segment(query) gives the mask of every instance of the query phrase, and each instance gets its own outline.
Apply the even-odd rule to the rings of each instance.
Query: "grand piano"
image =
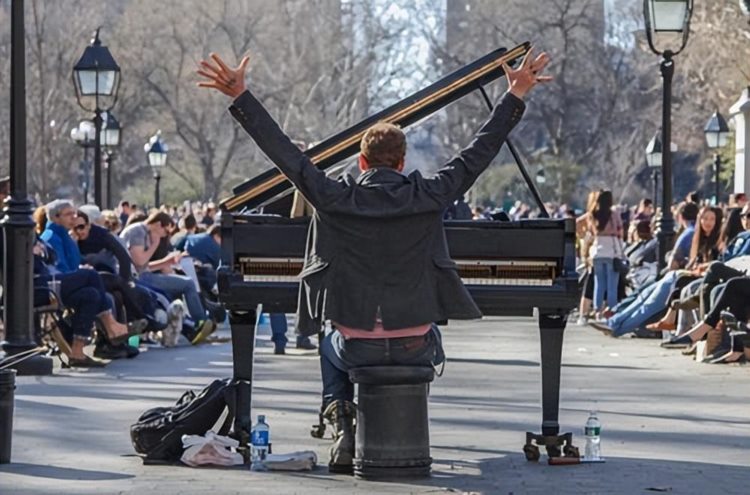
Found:
[[[542,445],[549,456],[578,455],[570,433],[560,434],[558,420],[561,356],[564,330],[569,312],[577,305],[579,294],[575,264],[575,227],[573,221],[549,219],[539,194],[513,144],[508,140],[507,145],[516,160],[522,175],[545,218],[519,221],[446,221],[445,228],[450,253],[466,286],[485,316],[537,316],[540,330],[542,387],[542,417],[541,434],[527,432],[524,451],[528,460],[539,460]],[[293,218],[293,185],[274,167],[236,187],[232,195],[221,203],[222,266],[218,277],[219,297],[230,313],[235,378],[238,386],[234,435],[246,447],[250,428],[256,318],[259,310],[272,313],[292,313],[296,311],[299,283],[297,276],[302,268],[309,218]],[[514,64],[521,60],[530,47],[527,42],[511,49],[497,49],[399,102],[305,151],[315,165],[326,171],[333,171],[343,161],[357,153],[362,135],[374,122],[387,121],[405,128],[470,93],[478,91],[491,109],[491,103],[484,89],[485,85],[503,76],[502,63]]]

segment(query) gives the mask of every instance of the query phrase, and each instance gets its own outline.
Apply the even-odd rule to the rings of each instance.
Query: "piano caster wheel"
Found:
[[[531,461],[535,462],[540,460],[540,450],[538,446],[537,446],[530,443],[523,446],[523,450],[527,461]]]
[[[557,445],[546,445],[546,450],[548,457],[553,458],[560,457],[561,455],[561,450],[559,446]]]
[[[574,458],[580,457],[580,455],[578,447],[574,446],[571,444],[566,444],[563,449],[563,453],[565,457],[576,457]]]

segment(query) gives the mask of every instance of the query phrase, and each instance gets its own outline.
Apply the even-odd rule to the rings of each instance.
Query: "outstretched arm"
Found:
[[[435,177],[427,181],[434,199],[442,204],[448,204],[464,194],[473,184],[481,173],[486,169],[499,152],[509,133],[521,119],[525,108],[523,100],[527,93],[538,84],[552,81],[552,76],[540,75],[549,62],[548,54],[542,53],[533,59],[533,49],[528,52],[518,69],[513,70],[507,64],[503,65],[509,87],[507,92],[494,108],[490,117],[477,133],[471,143],[463,149],[438,172]]]
[[[245,87],[245,73],[250,57],[244,57],[237,68],[231,69],[218,55],[211,53],[211,61],[200,61],[201,68],[196,72],[209,80],[197,83],[201,87],[216,89],[234,100],[229,110],[261,149],[314,207],[318,208],[332,201],[342,189],[343,185],[336,181],[328,178],[286,135],[258,100]]]

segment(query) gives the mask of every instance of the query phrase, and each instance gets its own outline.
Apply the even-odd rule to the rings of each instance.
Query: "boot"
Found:
[[[329,472],[349,474],[353,473],[353,462],[355,447],[354,424],[354,420],[356,413],[356,407],[354,403],[342,400],[337,400],[330,403],[322,414],[331,424],[334,431],[334,443],[330,450]]]

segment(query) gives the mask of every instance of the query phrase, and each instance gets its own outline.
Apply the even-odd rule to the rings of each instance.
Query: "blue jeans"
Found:
[[[607,320],[607,325],[614,330],[614,336],[620,336],[635,331],[646,323],[660,312],[666,309],[672,287],[677,278],[677,271],[672,271],[667,273],[662,279],[642,290],[636,299],[627,307],[619,311],[611,318]]]
[[[286,334],[288,327],[286,315],[283,313],[272,313],[269,315],[272,334],[271,340],[275,345],[277,347],[285,348],[288,341]]]
[[[396,365],[435,366],[441,364],[444,360],[441,335],[437,326],[433,325],[431,330],[423,336],[388,339],[345,339],[337,330],[327,333],[320,346],[321,352],[321,373],[323,385],[323,408],[335,400],[354,401],[354,386],[349,379],[348,370],[357,366]]]
[[[206,314],[193,280],[189,277],[175,274],[168,274],[144,272],[139,275],[139,280],[144,284],[155,288],[165,293],[171,299],[179,299],[184,296],[190,316],[196,323],[206,319]]]
[[[603,309],[604,295],[606,291],[607,297],[607,307],[612,308],[616,306],[618,290],[619,274],[614,267],[614,260],[611,258],[594,258],[593,262],[594,272],[594,308],[597,312]]]

